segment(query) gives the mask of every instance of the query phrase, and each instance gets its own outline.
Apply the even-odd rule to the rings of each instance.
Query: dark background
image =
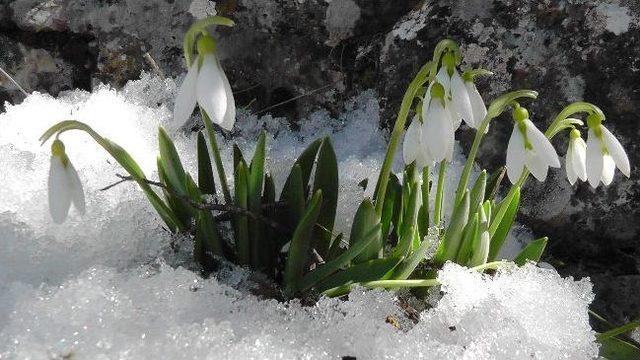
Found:
[[[540,92],[540,99],[529,106],[534,121],[542,127],[570,101],[585,100],[601,106],[607,117],[606,126],[621,138],[632,163],[632,179],[623,178],[618,171],[611,187],[592,190],[586,183],[571,187],[565,178],[564,169],[552,171],[546,183],[528,182],[519,219],[532,228],[536,236],[549,235],[551,244],[546,259],[564,275],[590,276],[596,287],[595,309],[618,323],[634,318],[640,314],[640,238],[640,181],[638,148],[640,97],[640,4],[634,0],[584,0],[548,1],[474,0],[458,1],[288,0],[284,1],[228,0],[216,2],[219,14],[233,18],[239,24],[231,30],[220,30],[219,51],[239,104],[255,112],[269,111],[292,122],[320,107],[339,113],[345,100],[365,89],[376,89],[382,106],[384,127],[392,123],[406,85],[424,62],[431,57],[434,45],[445,36],[460,42],[465,60],[463,67],[481,66],[496,73],[477,84],[488,102],[507,89],[531,88]],[[205,0],[157,0],[135,1],[101,0],[0,1],[0,66],[13,75],[29,91],[56,93],[75,88],[89,89],[100,82],[120,86],[144,71],[159,71],[172,78],[184,72],[181,48],[182,36],[195,17],[204,15],[213,4]],[[507,117],[494,122],[493,130],[483,143],[481,165],[492,169],[502,164],[511,124]],[[0,77],[0,102],[20,102],[23,96]],[[464,129],[459,136],[465,149],[469,148],[473,132]],[[563,156],[567,140],[559,138],[556,145]],[[145,54],[149,54],[159,68],[155,70]],[[301,95],[297,100],[279,104]]]

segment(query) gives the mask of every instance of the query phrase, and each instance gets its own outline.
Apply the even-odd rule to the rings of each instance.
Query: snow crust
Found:
[[[420,358],[515,359],[594,358],[598,352],[587,319],[587,307],[593,297],[589,280],[562,279],[555,271],[528,266],[518,269],[501,269],[494,277],[479,275],[456,265],[447,265],[439,275],[444,296],[432,308],[421,311],[417,325],[409,320],[395,293],[357,289],[346,300],[326,299],[311,307],[262,299],[250,294],[241,284],[250,282],[251,273],[231,266],[209,280],[190,270],[190,239],[171,237],[134,184],[123,184],[104,192],[99,189],[116,181],[122,169],[86,135],[73,131],[60,136],[85,187],[88,211],[81,217],[73,211],[65,225],[55,225],[48,215],[46,190],[50,143],[40,146],[37,138],[55,122],[67,119],[83,120],[100,133],[123,146],[139,162],[149,178],[156,179],[155,167],[157,126],[168,127],[188,170],[195,171],[195,136],[170,123],[175,82],[147,75],[117,91],[103,85],[92,92],[72,91],[55,98],[42,94],[32,94],[21,105],[8,105],[0,120],[0,233],[0,359],[48,358],[109,359],[293,358],[306,359],[354,356],[361,358]],[[225,165],[231,164],[231,143],[236,141],[248,157],[252,152],[260,129],[268,130],[268,167],[281,187],[295,158],[315,137],[331,135],[339,161],[341,188],[336,230],[348,233],[351,218],[361,199],[371,193],[386,148],[384,133],[378,129],[379,107],[373,91],[357,96],[337,120],[320,110],[300,122],[301,131],[291,132],[283,119],[241,113],[232,139],[219,139]],[[458,148],[450,173],[448,188],[453,190],[465,159]],[[357,183],[369,177],[370,188],[363,190]],[[516,239],[525,242],[530,238],[526,231]],[[176,254],[171,247],[177,243],[183,246]]]

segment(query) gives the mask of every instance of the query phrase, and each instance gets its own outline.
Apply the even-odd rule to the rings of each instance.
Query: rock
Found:
[[[619,321],[637,314],[638,300],[615,303],[616,311],[606,302],[628,295],[624,286],[640,292],[638,281],[626,281],[639,275],[640,229],[640,152],[635,141],[640,132],[638,117],[640,106],[640,6],[635,0],[568,0],[564,1],[466,0],[403,0],[384,2],[361,0],[302,0],[279,2],[255,0],[223,0],[215,2],[216,13],[233,18],[238,24],[232,29],[213,30],[220,39],[218,51],[236,94],[237,105],[260,115],[268,112],[294,120],[320,107],[338,113],[347,99],[364,90],[374,88],[381,99],[383,126],[391,126],[406,87],[421,65],[431,58],[435,43],[447,36],[460,43],[465,60],[463,67],[483,67],[495,73],[479,80],[478,86],[487,101],[510,89],[532,88],[541,92],[538,101],[525,101],[535,123],[544,128],[566,104],[583,99],[601,106],[607,117],[606,126],[621,138],[632,162],[632,179],[625,179],[618,173],[612,186],[593,190],[586,184],[568,185],[563,169],[553,170],[545,184],[532,180],[525,186],[520,217],[538,235],[549,235],[549,261],[563,273],[592,277],[600,291],[595,308]],[[175,77],[186,71],[181,51],[182,36],[193,19],[213,14],[212,1],[200,0],[101,1],[97,0],[0,1],[0,65],[17,75],[30,90],[55,92],[69,88],[89,88],[100,81],[120,85],[139,76],[140,72],[153,70],[147,58],[152,58],[165,75]],[[481,147],[480,165],[492,169],[502,165],[512,123],[508,114],[495,120]],[[467,128],[458,133],[463,147],[468,149],[475,133]],[[565,154],[566,136],[560,135],[554,142],[561,156]],[[19,93],[2,88],[0,100],[11,99]]]

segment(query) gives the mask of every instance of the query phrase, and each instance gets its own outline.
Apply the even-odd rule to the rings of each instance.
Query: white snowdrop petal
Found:
[[[435,99],[431,103],[425,121],[425,125],[422,136],[423,142],[428,148],[430,153],[433,157],[434,161],[438,162],[444,160],[446,157],[448,152],[450,139],[453,135],[453,129],[449,115],[443,107],[439,99]]]
[[[548,171],[549,167],[544,158],[534,150],[525,150],[525,163],[527,167],[533,176],[539,181],[545,181]]]
[[[582,138],[578,138],[571,141],[572,146],[570,146],[573,155],[572,158],[572,162],[574,170],[579,178],[583,181],[587,181],[586,164],[586,144]]]
[[[588,134],[588,138],[586,144],[586,169],[587,177],[588,181],[593,188],[597,187],[602,177],[603,163],[603,155],[600,146],[600,142],[594,134],[592,129],[589,129]]]
[[[405,133],[404,137],[403,146],[403,160],[406,165],[410,164],[416,160],[419,146],[420,146],[421,126],[419,123],[417,116],[415,116]]]
[[[450,101],[446,107],[448,114],[449,112],[449,117],[451,120],[454,131],[456,131],[460,126],[462,122],[462,118],[452,105]]]
[[[508,145],[506,157],[507,175],[512,184],[515,184],[518,180],[523,171],[525,159],[525,155],[524,140],[516,124],[513,129]]]
[[[575,156],[574,152],[573,147],[574,146],[570,145],[567,151],[565,162],[565,163],[567,178],[571,185],[575,184],[577,180],[578,176],[575,169],[575,162],[574,158]]]
[[[226,95],[227,103],[226,111],[222,122],[220,126],[227,131],[231,131],[235,122],[236,118],[236,109],[235,102],[232,89],[229,82],[227,77],[218,59],[215,60],[219,68],[223,83]]]
[[[205,55],[202,66],[198,75],[196,88],[197,100],[212,121],[220,125],[223,122],[227,106],[227,98],[223,80],[214,55]]]
[[[625,176],[630,177],[630,163],[626,152],[621,144],[617,138],[605,127],[601,125],[603,140],[610,154],[616,165]]]
[[[535,154],[541,158],[548,166],[557,167],[561,166],[558,156],[553,146],[549,140],[533,123],[530,119],[525,119],[524,121],[526,125],[528,139],[535,150]]]
[[[474,121],[473,112],[471,103],[467,88],[457,70],[454,70],[453,74],[451,78],[451,85],[452,105],[455,110],[461,117],[470,127],[474,127],[475,122]]]
[[[49,176],[48,179],[48,191],[49,211],[54,222],[60,224],[64,222],[68,214],[71,203],[71,194],[68,187],[68,180],[69,178],[66,173],[66,170],[60,158],[56,156],[51,156]]]
[[[441,67],[437,74],[436,75],[436,80],[444,87],[445,91],[445,93],[449,94],[451,87],[451,79],[445,67]]]
[[[473,124],[467,123],[470,126],[477,129],[480,124],[483,120],[487,113],[486,106],[481,96],[474,83],[470,81],[465,82],[470,101],[472,109],[473,120],[472,121]]]
[[[68,182],[70,197],[71,201],[80,214],[84,214],[86,210],[85,201],[85,197],[81,181],[78,175],[76,170],[70,162],[66,169],[66,174],[68,178]]]
[[[198,75],[198,67],[196,61],[190,68],[179,89],[175,101],[174,108],[173,121],[175,126],[180,126],[188,120],[196,105],[196,87]]]
[[[607,154],[603,156],[603,160],[602,181],[605,186],[606,186],[610,185],[613,180],[614,175],[616,166],[614,160],[610,155]]]

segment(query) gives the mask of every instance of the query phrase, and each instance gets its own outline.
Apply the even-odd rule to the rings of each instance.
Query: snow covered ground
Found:
[[[73,212],[65,225],[55,225],[48,216],[46,190],[50,144],[40,145],[37,138],[54,122],[71,118],[83,121],[130,151],[150,178],[154,178],[157,126],[169,127],[188,170],[195,170],[195,135],[187,136],[169,121],[175,82],[146,76],[118,91],[99,86],[93,93],[73,91],[56,98],[36,93],[0,115],[0,313],[0,359],[118,359],[196,359],[209,358],[306,359],[354,356],[359,358],[510,359],[594,358],[598,353],[593,332],[588,324],[587,308],[593,297],[589,280],[562,279],[555,271],[532,266],[499,270],[495,277],[484,276],[452,264],[440,272],[442,298],[433,296],[434,307],[421,312],[417,324],[408,319],[394,292],[355,290],[346,301],[325,298],[314,306],[302,306],[297,302],[283,303],[259,298],[246,291],[251,282],[249,272],[230,267],[211,279],[203,279],[189,269],[190,240],[172,238],[134,184],[124,184],[103,192],[99,189],[117,180],[120,167],[84,134],[70,131],[60,137],[85,186],[88,212],[83,217]],[[301,122],[300,132],[290,132],[281,119],[260,118],[241,112],[234,138],[243,150],[252,151],[259,129],[266,128],[270,135],[268,164],[280,187],[294,159],[311,140],[325,134],[332,137],[339,160],[341,188],[336,231],[348,231],[355,208],[367,193],[356,184],[367,177],[374,183],[385,149],[384,134],[378,129],[379,109],[375,94],[366,91],[336,120],[320,110]],[[459,152],[450,170],[451,190],[465,160]],[[231,163],[230,141],[221,141],[226,165]],[[531,238],[524,229],[511,240],[525,242]],[[178,254],[171,249],[172,240],[183,244]]]

